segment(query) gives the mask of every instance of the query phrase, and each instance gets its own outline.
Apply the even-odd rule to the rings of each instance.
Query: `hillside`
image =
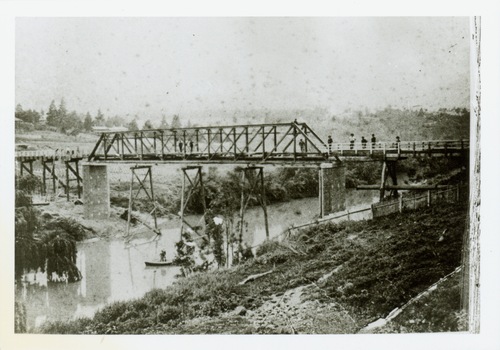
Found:
[[[452,271],[461,263],[462,236],[465,229],[467,209],[465,205],[436,207],[359,222],[346,222],[339,224],[326,224],[304,230],[281,243],[271,242],[259,248],[256,256],[237,267],[196,274],[178,280],[173,286],[163,290],[153,290],[138,300],[114,303],[100,311],[91,319],[86,318],[67,323],[46,324],[35,332],[46,333],[108,334],[197,334],[216,333],[225,334],[356,333],[371,322],[387,316],[394,308],[399,307]],[[384,329],[389,332],[420,331],[458,331],[462,327],[458,317],[459,299],[458,288],[453,287],[454,292],[434,299],[433,308],[423,311],[418,323],[425,326],[416,329],[396,327]]]

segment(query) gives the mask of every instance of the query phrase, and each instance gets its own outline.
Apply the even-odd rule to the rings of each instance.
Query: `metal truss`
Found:
[[[172,162],[176,161],[201,162],[209,162],[222,161],[234,163],[251,161],[262,163],[309,161],[323,161],[328,158],[326,145],[306,123],[294,123],[218,126],[149,130],[102,133],[93,150],[88,157],[89,161],[157,161]]]

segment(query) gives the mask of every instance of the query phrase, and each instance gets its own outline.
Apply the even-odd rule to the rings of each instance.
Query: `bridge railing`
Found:
[[[48,150],[37,150],[19,151],[15,151],[15,155],[16,159],[42,159],[44,158],[49,159],[60,159],[62,160],[76,158],[86,158],[90,153],[91,149],[70,148],[72,149],[66,148],[68,149]]]
[[[396,153],[401,152],[405,153],[418,152],[426,152],[433,151],[448,152],[459,151],[469,149],[469,140],[420,140],[418,141],[404,141],[396,142],[378,141],[373,143],[369,141],[364,143],[357,141],[353,143],[333,143],[328,145],[328,152],[331,154],[346,154],[353,150],[356,155],[356,151],[361,151],[373,153]]]

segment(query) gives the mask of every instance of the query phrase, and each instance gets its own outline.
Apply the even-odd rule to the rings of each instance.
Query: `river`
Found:
[[[66,321],[81,317],[90,317],[99,309],[111,302],[138,298],[154,288],[164,288],[173,283],[180,272],[180,268],[174,266],[154,268],[144,266],[144,261],[157,259],[161,250],[166,250],[168,260],[173,259],[175,255],[175,242],[179,237],[179,231],[171,221],[167,228],[162,228],[162,236],[135,239],[126,244],[123,239],[93,240],[78,243],[77,266],[82,274],[82,280],[74,283],[58,283],[48,282],[45,273],[32,273],[25,275],[22,282],[17,283],[15,297],[26,306],[28,332],[47,321]],[[268,206],[269,228],[271,238],[277,236],[290,226],[303,224],[315,220],[319,209],[318,198],[307,198]],[[251,246],[259,245],[265,239],[264,214],[259,206],[247,210],[245,220],[248,224],[244,237],[244,242]],[[378,200],[378,191],[363,191],[347,190],[346,207],[351,211],[367,207]],[[369,219],[370,212],[366,212],[353,219]],[[198,217],[191,217],[187,219],[194,222]]]

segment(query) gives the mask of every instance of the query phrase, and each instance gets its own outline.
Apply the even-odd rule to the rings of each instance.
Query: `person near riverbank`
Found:
[[[354,149],[354,145],[356,140],[356,138],[355,138],[353,133],[351,133],[349,138],[350,148],[351,150]]]

